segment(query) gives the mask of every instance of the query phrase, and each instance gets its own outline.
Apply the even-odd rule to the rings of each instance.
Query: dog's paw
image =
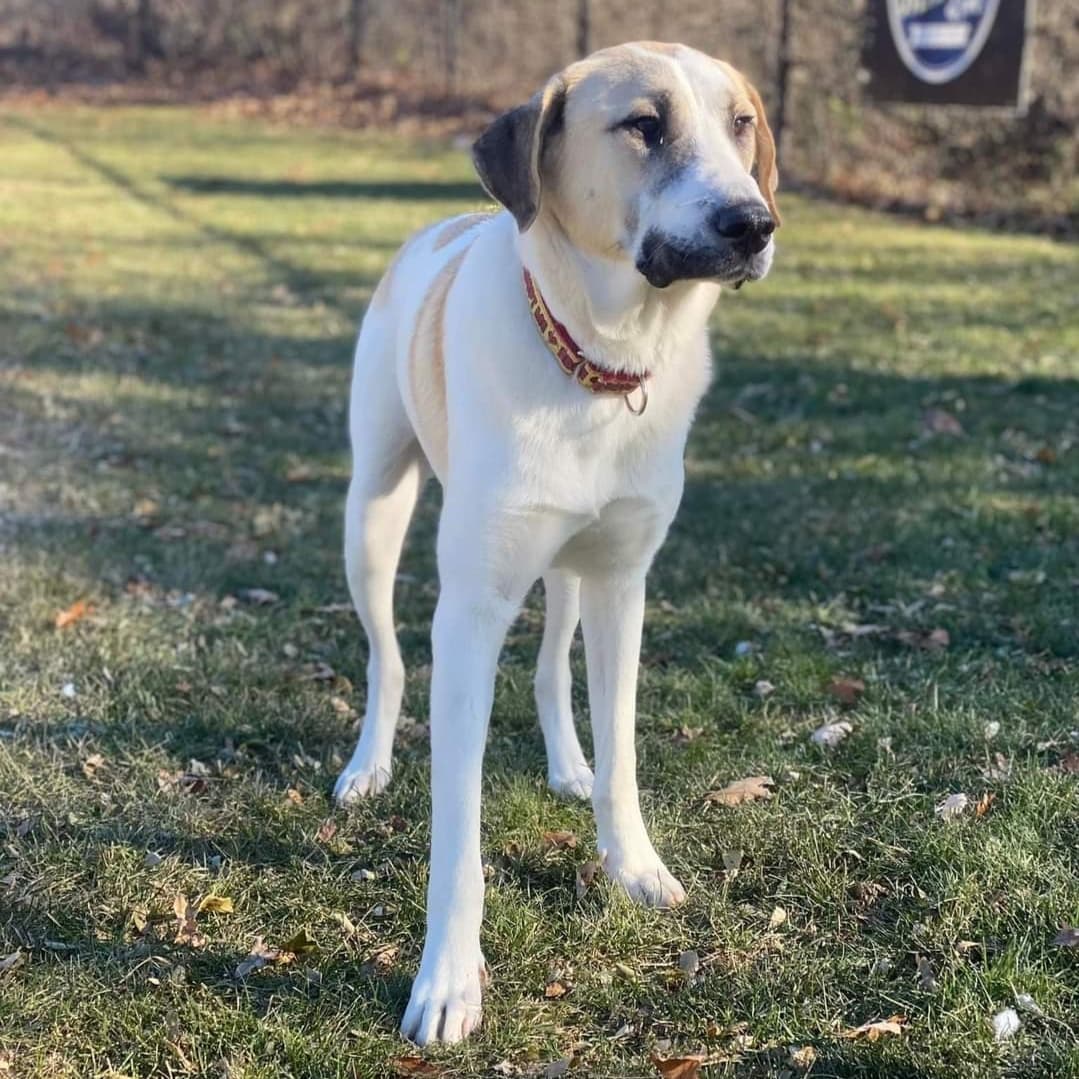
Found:
[[[342,806],[346,806],[366,797],[372,797],[385,789],[391,779],[391,766],[371,762],[364,757],[358,760],[358,751],[338,778],[333,791],[335,801]]]
[[[462,961],[450,956],[429,961],[425,956],[412,987],[410,998],[401,1026],[401,1032],[405,1037],[421,1046],[439,1042],[448,1044],[461,1041],[480,1025],[482,1014],[482,990],[487,981],[486,966],[482,955],[472,954]]]
[[[548,786],[558,796],[586,800],[591,798],[594,779],[592,770],[583,763],[559,770],[549,769],[548,776]]]
[[[630,897],[640,905],[663,909],[669,909],[685,903],[686,894],[682,885],[669,871],[654,851],[650,858],[639,860],[624,860],[620,862],[608,857],[603,862],[604,871],[608,877],[622,886]]]

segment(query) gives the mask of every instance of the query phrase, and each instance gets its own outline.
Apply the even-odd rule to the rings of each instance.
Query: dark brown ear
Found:
[[[513,214],[522,233],[533,223],[540,207],[542,154],[547,140],[561,126],[566,84],[557,76],[525,105],[513,109],[494,120],[473,146],[472,154],[474,165],[486,191]]]
[[[752,84],[745,80],[746,88],[757,117],[755,125],[756,143],[756,167],[758,183],[769,210],[777,226],[781,225],[781,217],[775,199],[775,192],[778,185],[778,173],[776,165],[776,150],[774,138],[768,123],[762,100],[759,93]]]

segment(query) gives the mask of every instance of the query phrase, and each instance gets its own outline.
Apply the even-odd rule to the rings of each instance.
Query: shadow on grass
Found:
[[[171,187],[195,194],[217,194],[269,198],[294,198],[389,199],[411,202],[434,201],[489,201],[479,182],[439,181],[312,181],[262,180],[231,176],[192,175],[188,176],[168,176],[163,178]]]

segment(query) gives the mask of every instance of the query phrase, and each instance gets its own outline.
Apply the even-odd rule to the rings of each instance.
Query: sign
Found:
[[[868,94],[877,101],[1022,107],[1024,85],[1023,66],[1028,4],[1034,0],[867,0],[867,23],[862,62],[868,73]]]

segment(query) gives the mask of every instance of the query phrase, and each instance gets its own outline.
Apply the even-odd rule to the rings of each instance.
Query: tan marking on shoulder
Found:
[[[424,450],[436,474],[445,477],[448,458],[448,422],[445,365],[444,318],[448,294],[463,261],[471,246],[471,241],[452,257],[436,275],[421,303],[409,348],[409,384],[416,417],[417,432]]]
[[[432,247],[432,251],[439,251],[461,236],[472,230],[492,216],[491,212],[478,212],[464,215],[449,221],[442,227]]]
[[[388,264],[369,302],[369,308],[382,308],[388,305],[392,297],[393,287],[397,272],[404,257],[414,246],[420,240],[444,222],[436,221],[420,229],[411,235],[397,251]]]

